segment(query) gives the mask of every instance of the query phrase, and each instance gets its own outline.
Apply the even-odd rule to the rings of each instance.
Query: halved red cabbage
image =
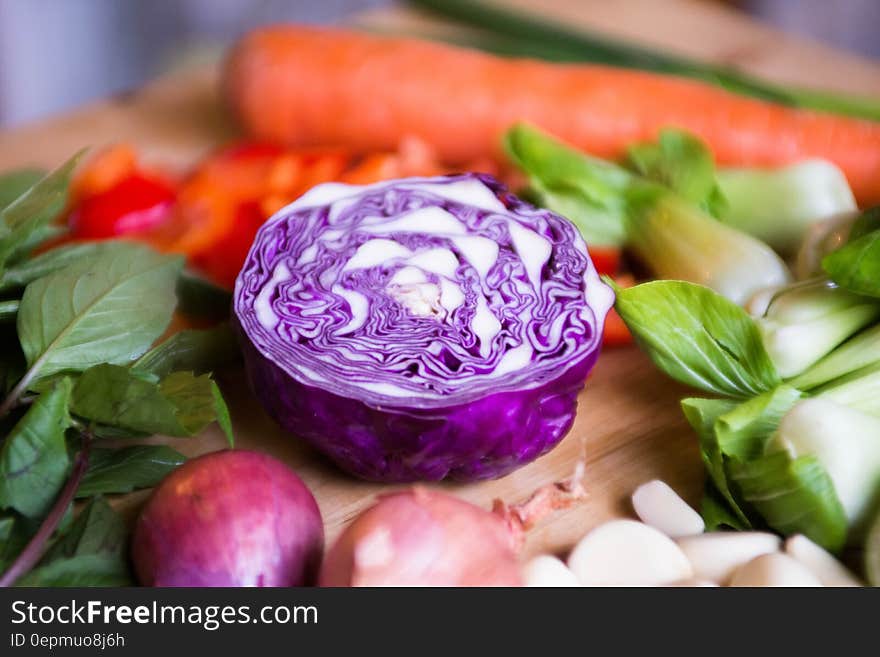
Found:
[[[540,456],[559,442],[573,424],[577,395],[597,357],[604,318],[614,294],[599,279],[576,228],[564,218],[521,201],[488,175],[466,174],[446,177],[405,179],[364,186],[324,183],[274,215],[259,231],[235,286],[234,306],[251,386],[270,414],[287,430],[307,440],[347,471],[366,479],[390,482],[451,478],[469,480],[498,477]]]

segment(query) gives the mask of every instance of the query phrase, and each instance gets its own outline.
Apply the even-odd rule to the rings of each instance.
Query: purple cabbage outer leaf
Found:
[[[234,310],[251,387],[266,409],[284,428],[308,441],[347,471],[365,479],[388,482],[444,479],[475,480],[501,476],[549,451],[572,427],[579,392],[598,355],[604,318],[614,295],[599,279],[576,228],[567,219],[520,201],[489,175],[465,174],[438,178],[412,178],[359,187],[332,183],[318,186],[268,220],[257,236],[235,286]]]

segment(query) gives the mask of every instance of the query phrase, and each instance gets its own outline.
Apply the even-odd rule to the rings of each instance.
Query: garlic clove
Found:
[[[784,547],[785,553],[797,560],[815,575],[825,587],[858,587],[863,586],[862,582],[847,568],[831,554],[804,535],[799,534],[789,537],[785,542]]]
[[[730,580],[730,587],[822,587],[821,582],[808,568],[792,557],[783,553],[777,552],[762,555],[751,560],[737,569]]]
[[[657,530],[643,523],[630,520],[614,520],[601,525],[589,532],[575,547],[568,560],[568,565],[584,586],[645,586],[664,585],[690,578],[692,570],[687,558],[673,541]]]
[[[706,529],[702,517],[691,507],[669,486],[664,481],[654,480],[643,484],[636,489],[631,498],[633,507],[639,518],[645,523],[657,529],[672,538],[701,534]]]
[[[540,555],[531,559],[524,565],[522,573],[525,586],[530,587],[580,587],[580,582],[576,575],[557,557],[549,555]]]
[[[716,587],[720,587],[717,583],[706,580],[704,580],[693,578],[679,581],[667,585],[671,587],[689,587],[693,588]]]
[[[755,558],[761,555],[778,551],[781,543],[780,537],[764,532],[711,532],[693,536],[679,538],[676,542],[689,560],[696,578],[716,582],[723,585],[730,579],[736,569]]]

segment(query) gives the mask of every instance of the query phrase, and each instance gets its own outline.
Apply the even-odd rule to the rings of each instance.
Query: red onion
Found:
[[[482,509],[444,493],[416,487],[409,490],[382,496],[375,505],[363,513],[346,529],[326,555],[318,583],[324,586],[518,586],[522,584],[517,554],[518,534],[502,516]]]
[[[137,522],[133,538],[132,558],[141,584],[152,586],[298,586],[312,583],[319,567],[323,545],[323,525],[316,501],[304,483],[283,463],[265,454],[236,450],[211,453],[187,462],[166,478],[154,492]]]

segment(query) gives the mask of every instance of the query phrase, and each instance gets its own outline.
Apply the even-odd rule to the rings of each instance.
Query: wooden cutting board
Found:
[[[538,487],[570,476],[579,458],[585,459],[587,499],[572,508],[553,514],[530,533],[525,552],[563,552],[591,527],[608,518],[631,514],[628,499],[633,487],[652,478],[662,478],[695,504],[699,501],[703,475],[694,436],[682,416],[677,403],[687,392],[660,375],[636,348],[624,348],[604,352],[580,399],[577,420],[568,437],[550,454],[502,479],[474,484],[442,484],[438,485],[488,509],[495,497],[510,503],[520,502]],[[865,93],[880,93],[880,65],[817,45],[784,37],[720,6],[692,0],[633,0],[613,3],[600,0],[546,0],[540,5],[550,16],[696,57],[723,62],[781,81]],[[86,144],[95,147],[118,141],[131,141],[150,161],[184,169],[212,147],[236,135],[233,125],[218,100],[216,70],[198,69],[159,80],[134,93],[119,96],[49,120],[0,133],[0,170],[30,164],[53,166]],[[222,382],[230,402],[239,447],[268,451],[291,465],[311,487],[324,515],[328,540],[332,540],[349,520],[388,487],[354,480],[336,470],[316,453],[276,427],[248,392],[238,372],[228,372]],[[456,28],[403,9],[392,9],[356,17],[358,23],[374,27],[442,31]],[[174,441],[175,447],[191,455],[222,448],[225,442],[213,427],[196,439]],[[117,501],[133,514],[148,493],[140,492]],[[506,0],[528,8],[527,0]]]

